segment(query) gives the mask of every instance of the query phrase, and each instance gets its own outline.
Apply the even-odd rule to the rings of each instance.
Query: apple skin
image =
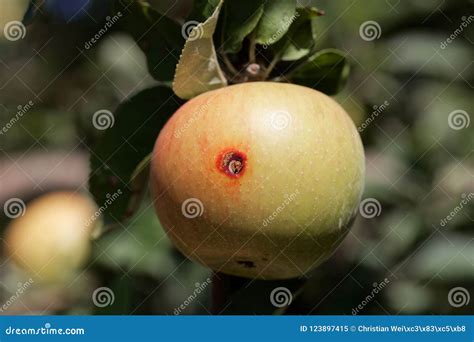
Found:
[[[334,100],[320,92],[296,85],[266,82],[255,82],[234,85],[202,94],[185,103],[170,119],[160,133],[154,148],[151,167],[151,187],[157,214],[167,233],[178,249],[189,258],[220,272],[243,277],[265,279],[286,279],[303,275],[330,256],[348,232],[357,211],[364,185],[364,152],[360,137],[350,117]],[[233,173],[226,163],[229,158],[237,162],[237,172]]]
[[[27,205],[24,215],[13,219],[7,228],[5,239],[6,254],[11,257],[15,264],[24,270],[40,282],[49,283],[57,283],[69,280],[85,262],[89,256],[91,233],[98,223],[95,215],[97,208],[94,202],[86,196],[78,193],[70,192],[55,192],[40,196]]]

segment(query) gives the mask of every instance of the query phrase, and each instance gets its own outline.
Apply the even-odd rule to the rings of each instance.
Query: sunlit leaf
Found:
[[[189,33],[189,36],[186,42],[178,65],[173,83],[173,91],[180,97],[184,99],[188,99],[207,91],[219,88],[227,85],[227,81],[220,67],[216,53],[213,40],[213,36],[217,23],[221,6],[220,4],[211,16],[205,22],[193,27]]]

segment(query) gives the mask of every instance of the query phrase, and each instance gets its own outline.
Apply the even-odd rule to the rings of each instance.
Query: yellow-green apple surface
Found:
[[[303,275],[330,256],[347,233],[357,210],[364,183],[364,152],[360,137],[350,117],[334,100],[320,92],[296,85],[266,82],[255,82],[230,86],[202,94],[185,103],[170,119],[160,133],[154,148],[151,172],[151,184],[158,216],[169,236],[179,250],[191,259],[201,263],[216,271],[244,277],[267,279],[284,279]]]
[[[89,257],[91,233],[98,221],[96,216],[97,208],[93,201],[84,195],[71,192],[54,192],[42,196],[29,203],[20,216],[11,221],[6,232],[5,245],[7,253],[17,265],[32,275],[34,279],[43,282],[61,282],[70,279]]]

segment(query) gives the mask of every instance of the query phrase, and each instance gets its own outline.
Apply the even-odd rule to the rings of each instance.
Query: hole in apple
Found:
[[[235,178],[240,177],[243,173],[245,169],[246,165],[246,156],[241,152],[233,150],[227,150],[220,154],[217,161],[218,167],[221,171],[230,177]]]
[[[254,268],[256,267],[253,261],[245,260],[240,260],[242,261],[237,261],[237,264],[244,266],[246,268]]]

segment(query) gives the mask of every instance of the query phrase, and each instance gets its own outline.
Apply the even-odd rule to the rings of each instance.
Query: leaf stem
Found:
[[[280,52],[278,53],[277,53],[271,61],[270,63],[265,70],[263,77],[264,80],[268,79],[268,78],[276,65],[280,60],[282,53]]]
[[[247,64],[252,64],[256,63],[256,56],[255,52],[256,50],[255,31],[253,31],[250,37],[249,56],[249,63]]]
[[[237,75],[239,73],[235,67],[234,67],[232,63],[229,59],[227,55],[224,53],[220,56],[222,56],[222,59],[227,69],[229,70],[233,77]]]

